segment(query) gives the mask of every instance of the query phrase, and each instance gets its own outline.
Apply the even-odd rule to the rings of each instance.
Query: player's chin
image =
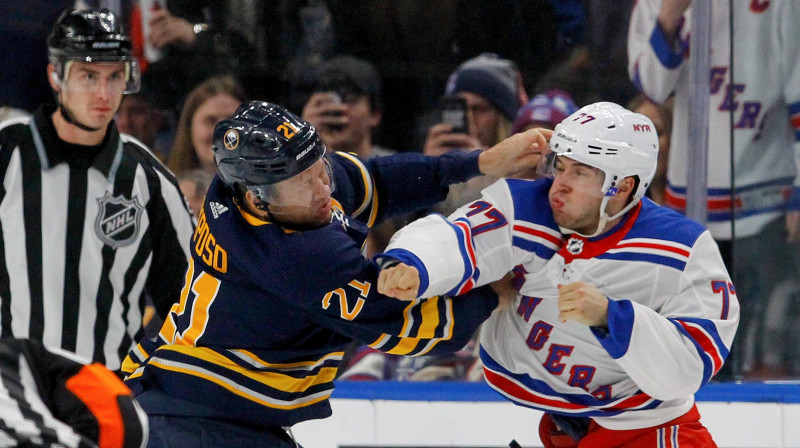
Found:
[[[553,218],[557,225],[562,226],[560,227],[570,228],[571,220],[569,216],[561,210],[553,209]]]

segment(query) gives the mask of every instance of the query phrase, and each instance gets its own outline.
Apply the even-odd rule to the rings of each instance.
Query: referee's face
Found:
[[[70,65],[69,72],[60,86],[62,104],[73,114],[76,121],[90,127],[104,130],[113,118],[121,103],[127,79],[124,62],[100,63],[91,63],[76,61]]]

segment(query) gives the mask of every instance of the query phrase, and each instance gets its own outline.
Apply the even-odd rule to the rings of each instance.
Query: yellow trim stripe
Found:
[[[128,375],[123,379],[127,380],[134,379],[139,377],[143,374],[144,368],[144,366],[140,366],[132,373]]]
[[[243,376],[281,391],[293,393],[303,392],[314,385],[332,382],[336,375],[338,368],[330,367],[320,369],[319,373],[301,378],[295,378],[284,374],[273,372],[261,372],[245,368],[235,363],[226,357],[208,348],[172,345],[159,347],[159,350],[173,351],[187,355],[233,371]]]
[[[445,335],[441,338],[433,339],[429,341],[427,346],[414,356],[419,356],[427,354],[432,349],[440,342],[443,340],[451,340],[453,333],[454,322],[452,306],[452,300],[445,298],[444,302],[446,309],[445,314],[447,317],[445,326],[443,330]]]
[[[416,348],[420,341],[420,338],[416,338],[404,337],[406,338],[401,338],[400,342],[393,348],[386,352],[390,354],[403,355],[407,355],[413,351]]]
[[[404,323],[402,328],[398,336],[403,337],[408,337],[410,334],[410,332],[414,325],[414,320],[412,312],[414,307],[420,302],[420,299],[413,299],[407,306],[404,310],[403,314],[404,318]]]
[[[140,363],[149,358],[149,354],[144,350],[141,344],[137,344],[132,350],[126,357],[123,361],[122,365],[120,370],[124,373],[130,374],[140,367]],[[135,355],[136,359],[135,358],[131,355]]]
[[[425,347],[424,347],[412,356],[419,356],[427,353],[443,340],[451,340],[453,333],[453,315],[452,304],[449,299],[444,299],[446,308],[445,313],[446,318],[443,329],[444,335],[440,338],[435,338],[435,331],[439,324],[439,317],[437,303],[440,298],[438,295],[422,304],[421,312],[423,317],[423,321],[418,333],[418,337],[402,337],[400,342],[386,353],[401,355],[409,355],[416,349],[421,341],[428,341]]]
[[[235,349],[229,351],[240,358],[257,367],[269,368],[281,370],[310,370],[320,365],[329,360],[341,360],[344,355],[343,351],[330,353],[315,361],[308,361],[292,363],[270,363],[263,360],[248,350]]]
[[[271,224],[271,222],[263,220],[253,215],[247,211],[237,204],[237,208],[242,216],[248,224],[255,226],[259,226]]]
[[[379,349],[389,341],[391,337],[390,335],[384,333],[377,339],[372,343],[367,345],[370,347],[375,349]]]
[[[435,338],[435,332],[439,324],[439,319],[438,304],[439,296],[434,296],[423,302],[421,308],[422,322],[419,328],[417,336],[421,338],[430,339]]]
[[[374,192],[372,179],[366,167],[358,158],[351,154],[343,152],[337,152],[336,154],[349,160],[359,168],[361,172],[365,191],[365,195],[360,206],[352,214],[352,216],[356,216],[363,212],[373,199],[372,197]]]
[[[373,190],[371,210],[370,216],[367,223],[368,227],[372,227],[374,225],[377,218],[378,208],[378,194],[377,190],[374,185],[374,179],[372,188]]]
[[[260,404],[266,407],[288,410],[302,408],[326,400],[330,397],[332,390],[329,389],[319,393],[310,395],[291,401],[279,400],[254,391],[208,370],[189,365],[168,360],[154,359],[148,364],[151,366],[174,372],[182,373],[204,379],[221,387],[236,395]]]
[[[140,365],[138,362],[134,361],[129,354],[124,360],[121,366],[121,372],[126,373],[124,374],[129,374],[135,371]]]
[[[344,210],[343,207],[339,201],[332,197],[331,198],[331,208],[340,212],[344,214]]]

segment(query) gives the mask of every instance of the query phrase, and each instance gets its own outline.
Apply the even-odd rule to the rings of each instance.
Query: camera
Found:
[[[468,134],[469,131],[468,126],[467,107],[466,100],[458,96],[445,96],[440,99],[441,121],[451,125],[453,133],[459,133]]]

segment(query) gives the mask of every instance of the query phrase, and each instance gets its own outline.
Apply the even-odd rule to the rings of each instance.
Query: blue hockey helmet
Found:
[[[290,178],[304,171],[325,156],[326,149],[313,126],[280,106],[268,102],[250,101],[239,106],[233,117],[217,124],[214,132],[213,147],[218,176],[229,187],[239,184],[246,187],[271,185]]]

